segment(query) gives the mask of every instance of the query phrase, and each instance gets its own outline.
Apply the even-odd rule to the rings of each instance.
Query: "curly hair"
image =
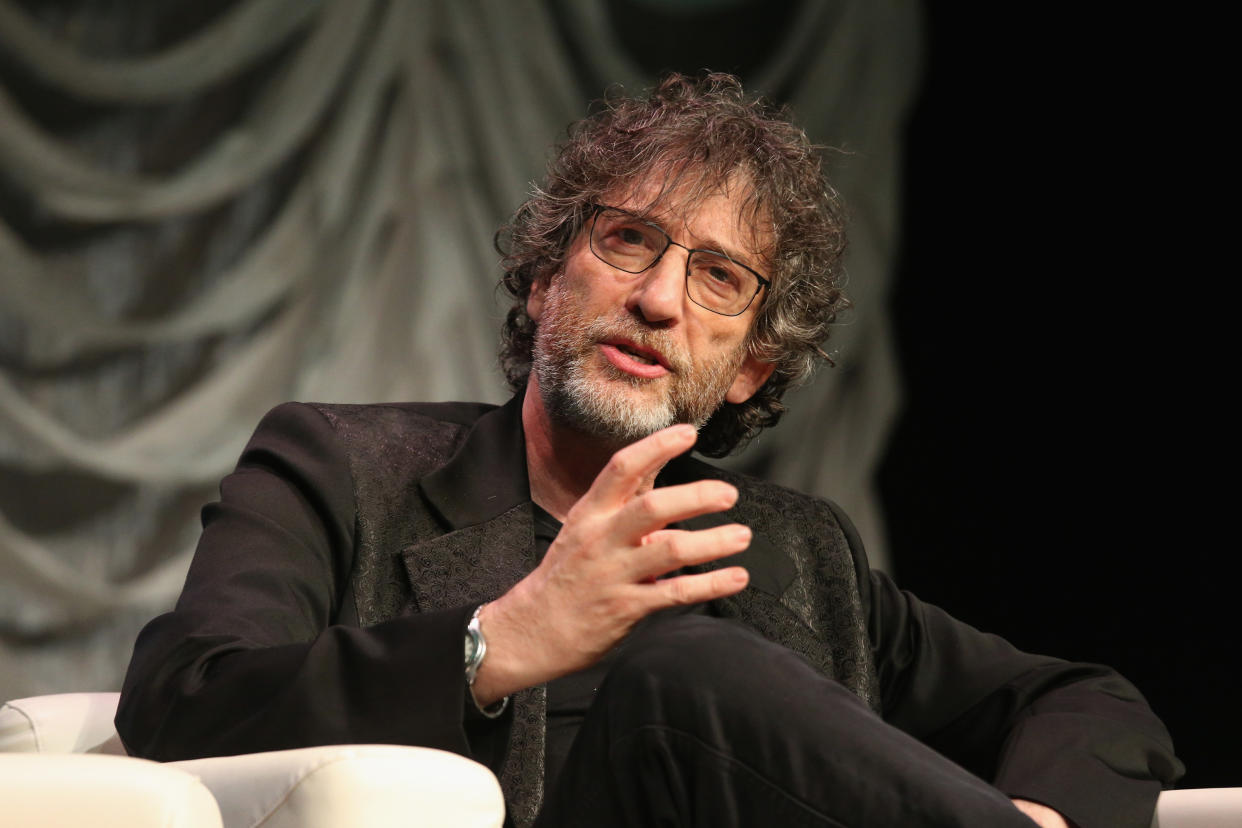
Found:
[[[514,392],[525,386],[530,372],[536,326],[526,313],[526,301],[535,280],[551,277],[563,264],[571,243],[592,215],[595,203],[644,183],[659,183],[660,198],[672,193],[692,199],[740,182],[744,191],[740,215],[752,228],[770,231],[771,244],[765,255],[771,284],[764,295],[746,346],[752,355],[775,366],[771,376],[747,402],[737,404],[725,402],[702,428],[696,449],[707,456],[722,457],[740,447],[762,429],[776,424],[785,408],[780,399],[786,390],[809,379],[817,359],[828,359],[819,345],[828,337],[829,327],[850,303],[840,288],[845,240],[843,213],[838,195],[824,178],[818,148],[779,110],[761,98],[747,95],[736,77],[711,73],[696,79],[672,73],[642,99],[627,97],[612,89],[596,112],[573,124],[550,164],[544,187],[537,187],[496,236],[505,274],[500,284],[515,300],[503,327],[500,361]]]

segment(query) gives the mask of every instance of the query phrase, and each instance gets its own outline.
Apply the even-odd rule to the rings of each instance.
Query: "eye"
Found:
[[[742,291],[743,279],[739,266],[723,256],[699,251],[695,253],[691,263],[691,273],[693,281],[703,289],[722,297],[734,296]]]
[[[632,216],[613,213],[602,213],[596,227],[596,232],[607,247],[620,252],[635,252],[639,250],[659,250],[660,231]]]
[[[629,225],[623,225],[614,230],[614,236],[618,242],[625,245],[642,246],[646,244],[647,240],[643,233],[636,227]]]
[[[623,271],[634,274],[642,272],[657,260],[667,245],[667,239],[661,229],[644,221],[638,217],[621,211],[608,209],[601,211],[594,222],[591,238],[592,251],[603,261]]]

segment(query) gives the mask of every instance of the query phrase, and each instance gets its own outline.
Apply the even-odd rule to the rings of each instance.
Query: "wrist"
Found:
[[[539,683],[544,680],[538,677],[534,658],[528,655],[524,657],[521,636],[522,623],[511,617],[509,593],[495,601],[485,604],[478,612],[479,629],[488,642],[488,654],[477,670],[473,691],[480,704],[488,704],[519,690]]]
[[[489,602],[478,608],[472,618],[472,623],[476,624],[479,632],[487,642],[487,657],[478,664],[473,681],[470,685],[471,692],[478,705],[483,708],[495,703],[517,688],[506,688],[507,682],[502,681],[504,656],[506,649],[501,625],[497,624],[495,602]]]
[[[475,609],[467,625],[464,638],[464,675],[468,692],[475,706],[481,713],[490,718],[498,717],[506,708],[508,701],[507,695],[495,698],[486,695],[481,698],[475,687],[480,669],[485,662],[489,649],[487,638],[483,632],[480,618],[482,610],[487,606],[486,602]]]

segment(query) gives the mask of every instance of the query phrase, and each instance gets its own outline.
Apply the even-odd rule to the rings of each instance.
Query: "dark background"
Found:
[[[943,2],[929,5],[926,81],[909,126],[903,249],[893,302],[907,401],[879,476],[900,584],[980,628],[1001,633],[1023,649],[1112,665],[1137,684],[1168,726],[1188,771],[1182,787],[1236,786],[1242,779],[1235,674],[1237,620],[1225,617],[1236,591],[1225,579],[1235,542],[1224,526],[1232,477],[1212,389],[1226,382],[1228,343],[1212,340],[1219,308],[1203,307],[1219,271],[1196,267],[1187,234],[1204,194],[1187,190],[1187,156],[1202,152],[1174,101],[1186,89],[1163,70],[1169,51],[1119,46],[1133,33],[1115,21],[1052,20],[1010,10],[990,17]]]
[[[1021,7],[983,7],[934,0],[925,4],[924,80],[907,131],[902,242],[892,305],[906,397],[879,475],[895,576],[900,584],[975,626],[1003,635],[1024,650],[1113,665],[1138,686],[1168,726],[1187,769],[1181,787],[1232,786],[1242,781],[1241,732],[1234,685],[1238,622],[1227,616],[1236,591],[1225,578],[1236,543],[1225,527],[1233,486],[1222,406],[1230,377],[1227,303],[1211,300],[1222,269],[1203,260],[1204,205],[1222,195],[1185,102],[1205,80],[1184,67],[1189,52],[1171,21],[1113,17],[1078,9],[1066,18]],[[746,77],[778,40],[792,3],[751,5],[692,23],[713,36],[667,43],[651,31],[686,31],[686,20],[652,21],[645,3],[620,16],[645,35],[623,39],[649,71],[725,69]]]

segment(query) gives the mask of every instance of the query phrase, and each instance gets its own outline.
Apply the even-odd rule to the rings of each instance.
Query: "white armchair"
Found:
[[[377,745],[331,746],[159,764],[126,756],[112,725],[119,693],[75,693],[15,700],[0,706],[0,792],[5,826],[67,826],[201,828],[253,828],[337,828],[342,825],[495,828],[503,823],[504,805],[498,782],[486,767],[455,754],[426,748]],[[1219,828],[1242,825],[1242,788],[1168,790],[1161,794],[1151,828]]]
[[[1229,828],[1233,826],[1242,826],[1242,787],[1169,790],[1161,793],[1151,828]]]
[[[203,783],[189,773],[154,762],[115,755],[91,754],[9,754],[0,755],[0,824],[17,828],[36,826],[92,826],[96,828],[222,828],[222,818],[215,800]]]
[[[4,826],[162,826],[177,828],[252,828],[337,828],[344,825],[496,828],[504,822],[504,804],[498,782],[486,767],[456,754],[427,748],[381,745],[330,746],[159,764],[125,756],[112,724],[118,697],[117,693],[76,693],[15,700],[0,706],[0,802],[4,802]]]

